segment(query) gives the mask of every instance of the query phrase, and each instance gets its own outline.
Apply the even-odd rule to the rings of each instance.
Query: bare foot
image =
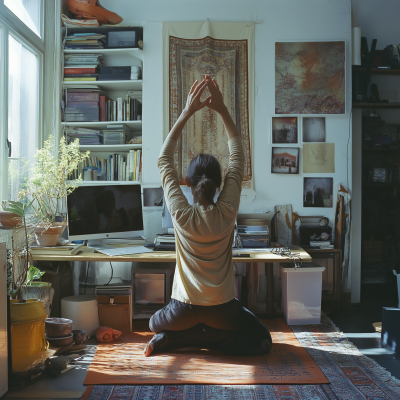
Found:
[[[164,332],[162,332],[154,335],[151,340],[147,343],[145,348],[144,351],[144,356],[146,357],[150,356],[153,352],[157,352],[161,350],[161,348],[166,342],[166,336]]]

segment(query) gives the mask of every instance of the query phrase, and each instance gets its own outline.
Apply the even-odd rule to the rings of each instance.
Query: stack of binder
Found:
[[[155,238],[154,245],[154,250],[163,251],[175,251],[175,235],[173,234],[157,234]]]

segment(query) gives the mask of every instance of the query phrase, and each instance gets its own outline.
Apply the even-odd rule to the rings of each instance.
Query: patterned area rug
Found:
[[[282,318],[262,321],[270,332],[273,340],[273,345],[269,355],[242,357],[226,356],[221,351],[214,349],[186,348],[144,357],[143,350],[148,340],[152,337],[153,333],[149,332],[148,323],[144,326],[134,325],[134,332],[123,334],[116,342],[99,344],[97,350],[86,377],[84,384],[138,384],[142,385],[157,384],[228,384],[313,384],[329,383],[325,376],[312,358],[296,338],[292,331]]]
[[[324,318],[323,324],[306,326],[290,326],[299,341],[313,358],[329,380],[330,384],[308,385],[192,385],[99,385],[89,386],[82,400],[172,400],[226,400],[230,399],[241,400],[298,400],[331,400],[335,399],[356,400],[364,400],[379,399],[396,400],[400,399],[400,381],[396,379],[372,360],[362,355],[354,345],[346,339],[345,335],[338,331],[328,318]]]

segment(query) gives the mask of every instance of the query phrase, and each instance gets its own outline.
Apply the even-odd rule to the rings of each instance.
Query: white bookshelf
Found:
[[[142,101],[143,79],[138,80],[88,81],[62,81],[62,87],[67,93],[69,89],[80,87],[83,88],[98,88],[114,101],[120,97],[125,99],[129,91],[136,92],[130,98],[136,98]],[[63,59],[65,54],[97,54],[101,55],[105,66],[122,66],[133,65],[140,66],[143,74],[143,50],[139,48],[116,48],[110,49],[104,48],[102,49],[63,49]],[[109,126],[122,124],[127,126],[131,132],[131,137],[126,138],[128,142],[133,137],[142,135],[142,120],[134,120],[132,121],[104,121],[82,122],[61,122],[62,131],[65,132],[65,127],[79,127],[91,129],[104,130]],[[80,145],[80,151],[90,151],[91,156],[106,159],[107,154],[116,154],[124,156],[128,156],[130,150],[142,150],[142,144],[123,144],[119,145]],[[103,33],[107,30],[113,30],[113,28],[89,28],[83,29],[79,27],[75,28],[70,27],[63,31],[68,35],[85,32],[94,32]],[[82,184],[86,186],[99,184],[106,185],[126,184],[139,185],[139,181],[83,181]]]

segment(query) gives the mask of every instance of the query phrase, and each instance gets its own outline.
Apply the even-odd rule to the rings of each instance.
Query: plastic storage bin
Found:
[[[319,324],[321,317],[322,276],[325,267],[318,265],[320,264],[312,263],[303,263],[300,268],[294,268],[294,266],[280,266],[281,274],[282,293],[283,311],[287,324],[292,325]]]

